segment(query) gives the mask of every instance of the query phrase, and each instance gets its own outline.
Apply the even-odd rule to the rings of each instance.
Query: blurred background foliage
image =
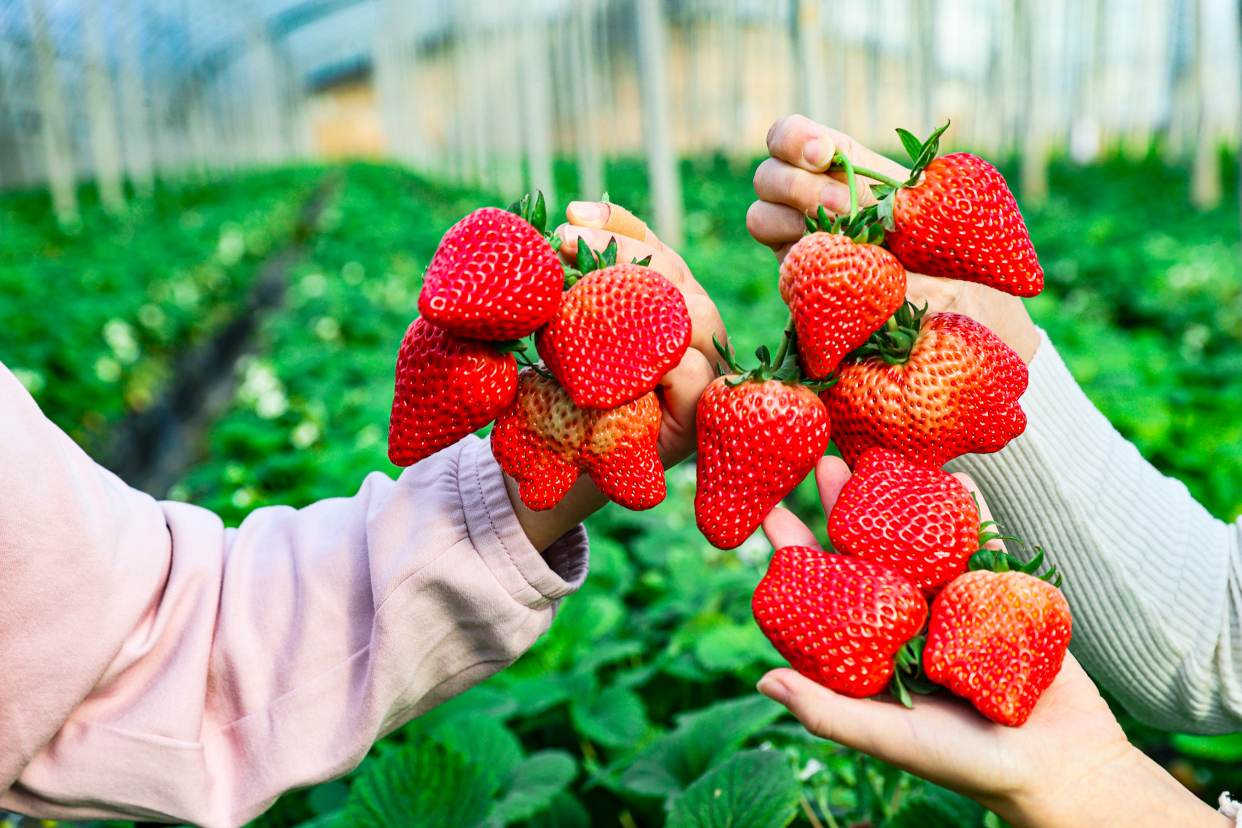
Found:
[[[445,229],[472,208],[501,201],[484,192],[435,184],[394,165],[360,164],[280,168],[214,184],[159,187],[142,211],[116,221],[101,212],[91,188],[81,189],[82,231],[66,235],[52,217],[46,193],[0,196],[0,355],[54,421],[91,450],[106,454],[110,437],[131,417],[156,405],[176,372],[177,355],[209,341],[238,313],[267,268],[300,236],[298,255],[282,260],[287,287],[282,307],[265,315],[246,356],[230,367],[234,390],[168,496],[214,509],[234,526],[256,507],[352,494],[368,472],[397,473],[385,457],[396,347],[414,314],[421,275]],[[510,669],[384,739],[347,778],[285,796],[256,825],[395,826],[399,825],[650,826],[664,825],[981,826],[998,822],[967,801],[808,734],[778,707],[756,695],[753,684],[766,669],[782,663],[749,616],[749,597],[772,550],[759,536],[730,553],[709,547],[693,527],[693,465],[669,471],[670,497],[645,514],[610,506],[591,519],[592,571],[585,588],[564,603],[550,633]],[[1050,284],[1029,306],[1094,402],[1158,467],[1182,480],[1222,520],[1242,515],[1242,255],[1236,199],[1199,213],[1186,202],[1188,170],[1148,158],[1052,164],[1048,199],[1024,210]],[[742,354],[778,338],[786,312],[776,290],[776,261],[743,228],[755,165],[708,155],[684,161],[686,260],[716,300]],[[1242,735],[1206,738],[1156,732],[1119,712],[1132,739],[1202,797],[1242,787]],[[641,159],[609,162],[611,197],[644,215],[652,203]],[[807,483],[788,502],[822,532],[823,516]],[[555,169],[560,192],[578,192],[577,166],[563,161]]]

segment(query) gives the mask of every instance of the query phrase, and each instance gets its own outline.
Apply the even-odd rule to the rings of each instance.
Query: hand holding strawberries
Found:
[[[994,811],[1015,828],[1085,828],[1108,824],[1147,827],[1229,825],[1233,824],[1200,801],[1130,743],[1093,684],[1073,657],[1066,654],[1060,672],[1041,696],[1022,727],[1009,727],[986,720],[962,700],[944,693],[918,697],[911,710],[894,703],[856,697],[874,691],[873,685],[854,693],[850,684],[825,680],[823,663],[797,665],[815,680],[788,668],[771,671],[758,685],[761,692],[786,706],[810,731],[970,797]],[[905,476],[911,473],[882,453],[858,472],[872,478],[859,488],[841,459],[823,458],[815,472],[824,509],[838,517],[838,498],[853,498],[840,518],[865,508],[857,496],[875,494],[880,474]],[[768,516],[763,528],[775,547],[788,551],[804,547],[807,561],[858,561],[856,557],[820,552],[814,534],[790,512],[777,508]],[[930,493],[931,473],[917,469],[920,491]],[[877,634],[886,655],[893,649],[882,631]],[[990,520],[986,504],[979,500],[979,519]],[[975,489],[964,475],[945,475]],[[867,531],[884,535],[884,526],[871,524]],[[820,572],[826,564],[818,563],[806,571]],[[993,538],[986,547],[1000,548],[999,539]],[[825,601],[837,613],[842,606]]]
[[[752,204],[747,216],[748,229],[756,240],[772,248],[781,261],[804,233],[806,216],[813,216],[821,205],[832,216],[844,215],[849,210],[849,195],[843,172],[828,172],[834,153],[841,152],[855,164],[904,182],[909,176],[909,170],[857,143],[848,136],[796,115],[777,120],[768,133],[769,158],[756,171],[754,185],[759,200]],[[903,259],[909,272],[907,296],[916,306],[929,305],[929,312],[952,312],[964,314],[986,325],[1029,364],[1039,343],[1038,334],[1020,298],[980,283],[923,274],[909,260]],[[863,207],[876,202],[865,187],[862,194]]]

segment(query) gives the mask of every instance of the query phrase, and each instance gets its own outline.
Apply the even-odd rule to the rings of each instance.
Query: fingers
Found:
[[[821,172],[828,167],[836,150],[835,142],[827,128],[801,115],[792,115],[781,118],[772,125],[766,138],[769,154],[799,168],[812,172]]]
[[[714,302],[704,294],[683,294],[692,324],[690,348],[701,352],[709,363],[714,365],[721,360],[712,338],[719,341],[723,347],[728,348],[728,338],[724,323]]]
[[[664,413],[661,430],[661,458],[667,466],[681,461],[693,453],[697,406],[704,390],[716,377],[714,366],[705,355],[694,349],[688,349],[678,365],[662,378]]]
[[[770,158],[763,161],[756,170],[753,183],[756,194],[760,200],[792,207],[804,215],[814,216],[821,205],[831,214],[836,215],[849,210],[849,190],[847,184],[828,174],[809,172],[778,159]],[[860,187],[860,204],[865,205],[872,202],[868,188]]]
[[[567,220],[569,225],[601,230],[619,236],[631,238],[646,244],[678,263],[688,274],[689,270],[680,255],[673,249],[665,245],[647,225],[623,207],[607,202],[576,202],[570,202],[566,212]]]
[[[746,220],[747,229],[755,240],[774,249],[778,249],[787,244],[796,242],[803,236],[805,229],[804,213],[790,206],[760,200],[753,202],[748,210]]]
[[[817,487],[825,513],[830,514],[843,488],[851,476],[848,465],[840,457],[832,456],[825,456],[818,461],[815,470],[815,478]]]
[[[779,506],[771,510],[762,523],[764,534],[775,549],[793,546],[802,546],[817,549],[823,548],[811,530],[795,515],[791,511]]]
[[[986,523],[993,520],[990,510],[979,488],[970,476],[962,472],[957,472],[952,475],[965,485],[968,490],[974,494],[979,508],[980,524]],[[1005,552],[1006,548],[1004,541],[999,538],[984,543],[984,548]],[[993,531],[999,527],[990,527]]]
[[[598,229],[584,228],[571,225],[563,225],[556,231],[563,241],[560,249],[563,254],[576,263],[579,240],[584,241],[593,251],[602,252],[614,238],[617,243],[617,263],[642,261],[651,255],[649,266],[684,291],[691,285],[699,292],[703,291],[692,278],[688,269],[679,257],[670,255],[664,250],[629,237]]]

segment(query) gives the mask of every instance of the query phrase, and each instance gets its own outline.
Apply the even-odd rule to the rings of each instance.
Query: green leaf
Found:
[[[626,641],[613,641],[602,643],[596,647],[586,649],[575,664],[575,670],[593,671],[601,667],[628,658],[642,654],[646,648],[643,642],[634,640]]]
[[[557,749],[536,752],[519,765],[513,773],[507,791],[494,808],[489,818],[490,823],[497,826],[503,826],[526,819],[547,808],[558,794],[564,791],[578,774],[577,762],[568,752]]]
[[[883,828],[980,828],[987,813],[986,809],[963,796],[927,783],[905,799],[895,812],[883,824]]]
[[[715,672],[738,672],[758,662],[780,667],[786,663],[772,646],[757,625],[751,624],[730,624],[712,629],[698,638],[694,645],[694,655],[705,669]]]
[[[677,727],[670,733],[656,740],[635,755],[609,768],[609,774],[621,769],[616,781],[621,788],[648,795],[667,795],[678,792],[706,771],[721,762],[748,738],[773,722],[786,711],[783,707],[761,696],[756,695],[716,703],[706,708],[677,717]]]
[[[577,732],[586,738],[610,748],[620,748],[636,743],[648,732],[650,725],[643,702],[633,691],[618,687],[609,687],[589,703],[575,701],[571,706],[571,718]]]
[[[423,828],[474,828],[487,818],[498,782],[456,751],[436,742],[421,741],[397,750],[376,762],[354,782],[343,818],[357,828],[408,828],[411,824]]]
[[[507,720],[519,710],[515,699],[507,692],[488,685],[481,685],[473,688],[413,720],[401,729],[408,741],[428,733],[448,723],[464,719],[479,718],[491,719],[500,722]]]
[[[1181,753],[1188,756],[1220,762],[1231,763],[1242,762],[1242,732],[1219,736],[1200,736],[1185,734],[1174,734],[1171,739],[1172,745]]]
[[[896,129],[903,146],[909,155],[912,161],[917,161],[922,151],[922,142],[910,132],[902,128]]]
[[[556,675],[538,674],[514,680],[504,685],[504,691],[513,702],[523,717],[527,718],[538,714],[564,701],[569,695],[569,691],[561,677]]]
[[[430,732],[430,738],[469,758],[478,765],[482,773],[493,779],[498,787],[522,763],[522,748],[515,735],[496,719],[483,716],[476,716],[445,723]]]
[[[591,828],[592,823],[591,815],[583,805],[576,797],[569,793],[562,792],[556,795],[547,808],[534,815],[529,821],[529,828]]]
[[[794,820],[800,795],[799,786],[784,755],[775,751],[751,750],[739,753],[699,779],[674,801],[667,824],[668,828],[782,828]]]

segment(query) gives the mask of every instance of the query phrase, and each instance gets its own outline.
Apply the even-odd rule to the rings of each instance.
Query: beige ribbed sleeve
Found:
[[[1029,420],[1026,432],[999,453],[961,457],[949,467],[970,474],[979,484],[997,519],[1014,535],[1042,547],[1065,576],[1064,590],[1074,613],[1072,650],[1093,676],[1139,719],[1158,728],[1203,734],[1242,731],[1242,524],[1216,520],[1191,496],[1185,485],[1158,472],[1118,433],[1082,392],[1042,330],[1041,345],[1030,367],[1030,385],[1021,402]]]

